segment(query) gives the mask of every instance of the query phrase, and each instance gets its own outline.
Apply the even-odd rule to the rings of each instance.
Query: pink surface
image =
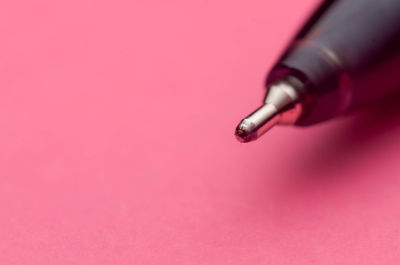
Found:
[[[86,264],[276,264],[399,264],[400,182],[400,127],[395,112],[387,120],[379,113],[342,119],[311,128],[277,128],[258,142],[246,145],[240,144],[233,138],[233,130],[240,118],[261,101],[264,75],[301,22],[318,0],[199,1],[117,0],[88,1],[14,0],[1,2],[0,8],[0,264]]]

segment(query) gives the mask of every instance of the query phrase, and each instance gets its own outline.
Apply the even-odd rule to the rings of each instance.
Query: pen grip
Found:
[[[308,90],[316,99],[310,113],[298,121],[298,125],[307,125],[322,121],[355,109],[374,100],[400,91],[400,0],[328,0],[323,3],[306,24],[277,63],[267,79],[267,85],[283,75],[291,74],[295,75],[304,81]]]

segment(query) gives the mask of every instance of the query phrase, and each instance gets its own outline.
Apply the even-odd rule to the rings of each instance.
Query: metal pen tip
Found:
[[[241,122],[236,129],[235,134],[235,135],[239,142],[245,143],[248,142],[255,140],[257,138],[255,133],[247,128],[246,127],[242,122]]]
[[[253,141],[257,139],[277,124],[291,124],[295,123],[302,113],[302,105],[300,101],[303,84],[298,79],[291,77],[287,77],[287,78],[279,81],[271,85],[269,89],[263,105],[240,122],[235,131],[235,136],[240,142],[245,143]]]
[[[263,134],[279,122],[279,116],[276,107],[270,104],[267,104],[262,106],[240,122],[236,129],[235,133],[236,137],[240,142],[245,143],[253,141],[259,138]]]

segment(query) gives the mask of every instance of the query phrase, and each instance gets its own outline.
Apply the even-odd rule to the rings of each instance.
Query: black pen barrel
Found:
[[[296,125],[307,125],[316,123],[355,109],[390,94],[400,92],[400,0],[329,0],[324,2],[307,23],[293,41],[270,73],[267,79],[267,87],[282,76],[293,75],[304,82],[310,94],[315,100],[309,111],[297,121]]]

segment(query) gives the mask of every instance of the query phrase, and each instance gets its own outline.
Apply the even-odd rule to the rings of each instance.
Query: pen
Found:
[[[241,121],[235,132],[237,139],[242,142],[249,142],[257,139],[275,125],[280,124],[290,124],[304,126],[315,124],[355,110],[382,98],[400,92],[400,0],[327,0],[322,3],[293,40],[267,76],[266,85],[267,91],[262,106]]]

